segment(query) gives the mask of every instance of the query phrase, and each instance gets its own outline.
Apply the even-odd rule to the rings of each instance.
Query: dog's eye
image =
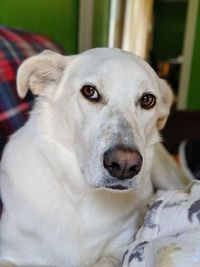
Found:
[[[147,93],[143,94],[143,95],[140,100],[140,106],[145,109],[150,109],[154,107],[156,103],[156,98],[153,94]]]
[[[97,90],[95,86],[91,85],[85,85],[81,88],[81,92],[83,96],[87,99],[91,101],[97,102],[100,101],[101,97]]]

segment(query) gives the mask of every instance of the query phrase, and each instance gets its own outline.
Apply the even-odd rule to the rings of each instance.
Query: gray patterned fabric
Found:
[[[158,194],[154,201],[147,211],[143,225],[139,230],[134,241],[124,256],[123,263],[123,267],[170,267],[186,267],[190,266],[195,267],[200,267],[200,181],[195,181],[188,187],[186,191],[178,190],[172,190],[164,192]]]

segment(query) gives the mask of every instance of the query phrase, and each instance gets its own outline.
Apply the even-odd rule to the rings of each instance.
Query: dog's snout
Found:
[[[107,150],[104,154],[104,168],[108,171],[110,175],[119,179],[120,180],[130,179],[134,177],[134,176],[138,174],[141,168],[143,159],[139,152],[137,150],[118,148],[117,147],[112,149]]]

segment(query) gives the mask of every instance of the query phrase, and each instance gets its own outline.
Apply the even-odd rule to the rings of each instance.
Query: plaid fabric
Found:
[[[63,53],[63,49],[62,49],[56,44],[48,38],[44,36],[27,32],[22,30],[18,30],[0,26],[0,155],[8,137],[25,123],[29,111],[32,105],[33,101],[33,95],[29,92],[24,100],[20,99],[17,94],[16,89],[16,72],[18,67],[22,62],[25,59],[31,56],[40,52],[45,49],[47,49]]]

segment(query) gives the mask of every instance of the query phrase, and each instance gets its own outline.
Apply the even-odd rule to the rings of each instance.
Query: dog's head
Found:
[[[29,87],[35,95],[39,95],[35,110],[40,121],[40,129],[46,138],[51,138],[65,150],[73,151],[76,155],[82,176],[85,183],[94,188],[106,188],[115,190],[136,189],[138,184],[149,174],[151,163],[153,145],[159,141],[159,130],[163,128],[167,119],[172,99],[172,94],[168,85],[158,77],[149,65],[145,61],[134,55],[118,49],[100,48],[88,51],[76,56],[67,57],[48,51],[42,53],[26,60],[19,69],[17,78],[18,92],[21,97],[25,96]]]

